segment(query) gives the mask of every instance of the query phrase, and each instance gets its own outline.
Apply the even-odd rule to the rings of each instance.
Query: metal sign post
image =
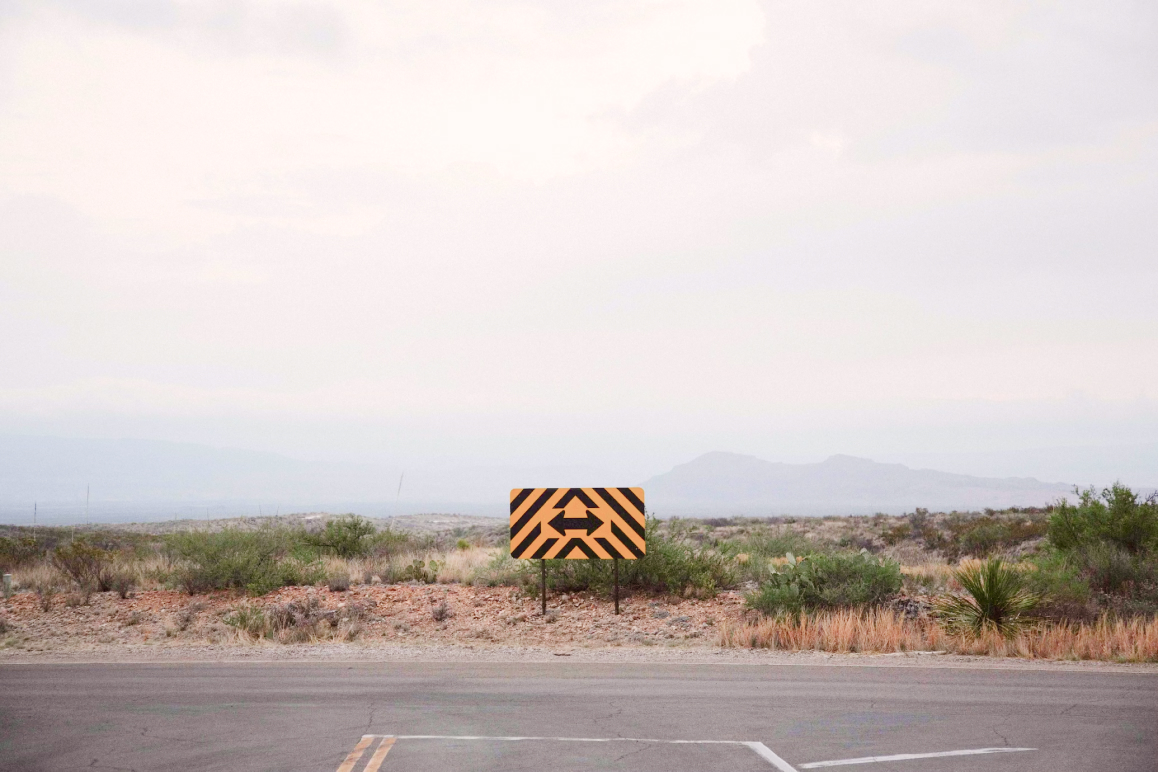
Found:
[[[619,559],[618,557],[614,559],[614,606],[615,614],[619,615],[620,611],[619,606]]]
[[[540,559],[541,571],[541,607],[542,613],[545,617],[547,611],[546,588],[546,564],[545,559]]]

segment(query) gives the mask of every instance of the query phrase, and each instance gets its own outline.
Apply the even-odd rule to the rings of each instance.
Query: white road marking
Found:
[[[760,756],[782,772],[797,772],[793,767],[762,743],[758,742],[743,743],[748,746]]]
[[[901,754],[853,758],[806,763],[799,765],[801,769],[808,769],[904,760],[1002,753],[1031,751],[1038,750],[1034,748],[1020,748],[996,747],[988,748],[961,750],[938,752]]]
[[[747,747],[782,772],[796,772],[798,771],[761,742],[726,740],[706,740],[631,738],[620,737],[610,738],[547,737],[537,736],[471,736],[449,735],[374,735],[373,737],[392,737],[398,740],[454,740],[477,741],[484,740],[521,742],[526,741],[575,742],[609,743],[614,742],[636,742],[660,744],[716,744],[737,745]]]

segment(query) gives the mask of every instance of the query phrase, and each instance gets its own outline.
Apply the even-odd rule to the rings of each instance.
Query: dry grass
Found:
[[[1092,624],[1063,624],[1045,623],[1024,629],[1009,640],[991,632],[978,637],[950,634],[934,621],[925,619],[910,619],[890,610],[839,610],[794,618],[768,619],[757,622],[726,622],[720,627],[720,646],[760,648],[790,651],[812,650],[845,653],[893,653],[909,651],[944,651],[961,654],[1047,659],[1100,660],[1135,662],[1158,662],[1158,616],[1148,619],[1116,620],[1104,617]]]
[[[439,583],[469,583],[478,570],[490,564],[493,558],[505,550],[494,547],[479,547],[475,546],[464,550],[455,550],[435,558],[440,564],[438,579]]]
[[[500,548],[473,546],[466,549],[455,549],[445,552],[409,552],[399,553],[383,559],[360,558],[346,559],[334,557],[323,558],[325,570],[328,577],[344,573],[349,576],[353,584],[370,584],[375,576],[388,584],[390,576],[398,576],[417,559],[427,564],[434,560],[438,565],[437,582],[442,584],[469,583],[480,569],[490,564],[494,557],[504,551]]]
[[[14,590],[35,590],[40,587],[49,586],[64,589],[72,586],[72,580],[50,564],[46,562],[22,566],[12,570]]]
[[[924,563],[916,565],[906,565],[902,564],[900,569],[905,588],[911,593],[936,593],[946,591],[953,583],[953,577],[956,567],[942,563]]]

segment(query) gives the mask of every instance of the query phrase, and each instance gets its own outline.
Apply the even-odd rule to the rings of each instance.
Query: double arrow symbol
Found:
[[[553,518],[549,521],[549,525],[561,534],[565,534],[566,530],[585,530],[588,536],[592,535],[604,523],[595,514],[588,510],[585,517],[579,518],[567,518],[565,512],[561,511]]]

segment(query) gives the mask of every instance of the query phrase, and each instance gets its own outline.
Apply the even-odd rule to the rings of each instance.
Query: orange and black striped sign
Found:
[[[637,559],[646,553],[644,492],[642,488],[536,488],[532,489],[512,489],[510,495],[510,540],[512,557],[532,559]]]

